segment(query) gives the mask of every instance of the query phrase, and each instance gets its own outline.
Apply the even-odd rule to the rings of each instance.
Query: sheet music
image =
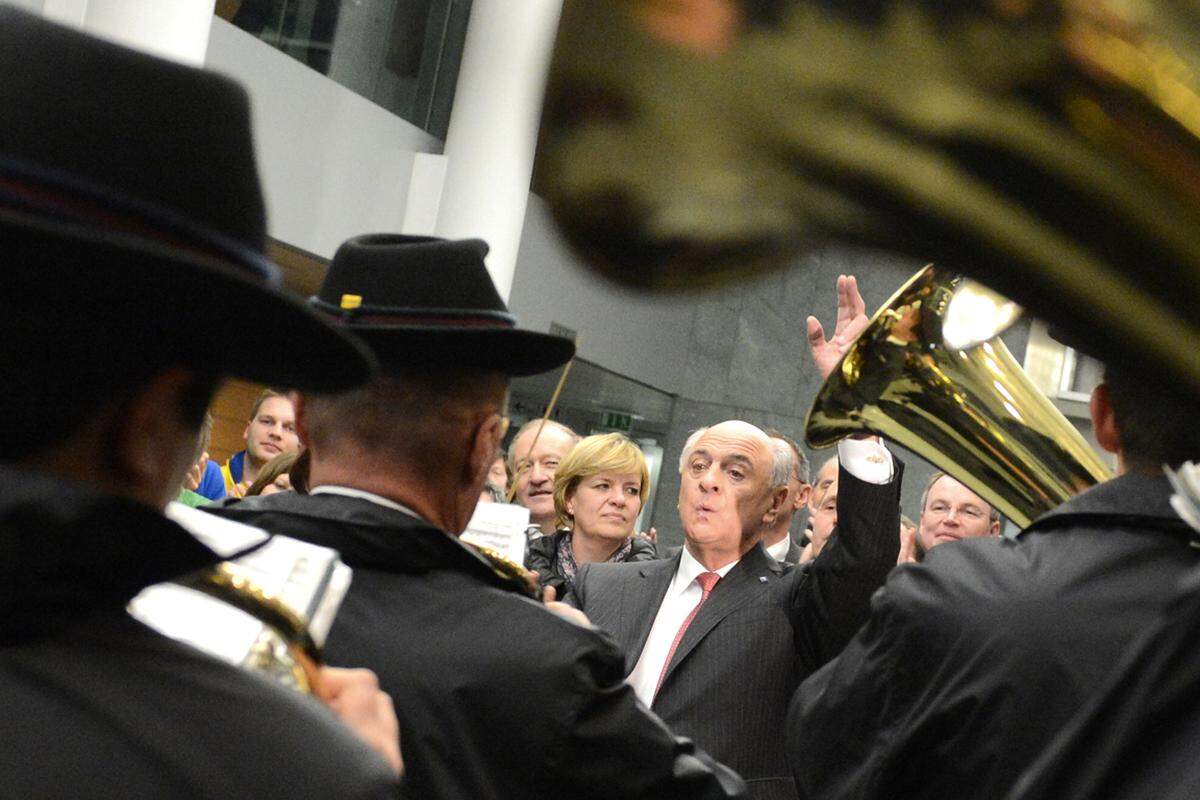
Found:
[[[461,537],[465,541],[494,550],[518,564],[524,565],[526,545],[527,541],[525,531],[529,524],[529,509],[514,504],[481,502],[477,505],[474,513]]]

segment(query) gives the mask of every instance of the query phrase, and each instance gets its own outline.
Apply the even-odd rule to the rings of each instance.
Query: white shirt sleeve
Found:
[[[838,442],[838,452],[839,464],[855,477],[865,482],[876,484],[885,484],[891,482],[894,472],[893,457],[881,440],[875,437],[866,439],[845,438]]]

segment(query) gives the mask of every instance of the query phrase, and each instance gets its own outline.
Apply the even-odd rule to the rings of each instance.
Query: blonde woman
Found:
[[[560,463],[555,474],[553,495],[559,529],[554,534],[536,539],[530,544],[528,567],[538,573],[541,585],[554,587],[560,600],[570,592],[578,568],[586,563],[603,562],[647,561],[657,559],[657,553],[653,542],[636,535],[634,527],[648,491],[649,474],[644,456],[636,444],[618,432],[587,437],[576,443]]]

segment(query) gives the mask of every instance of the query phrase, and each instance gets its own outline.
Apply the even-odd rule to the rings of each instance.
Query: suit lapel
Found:
[[[681,640],[663,678],[664,688],[675,670],[707,635],[729,614],[768,591],[771,583],[782,574],[782,566],[767,554],[760,543],[745,555],[729,573],[717,583],[710,597],[702,606]]]
[[[681,553],[670,559],[642,562],[632,586],[622,595],[622,622],[628,635],[623,640],[626,656],[626,674],[631,673],[637,662],[645,645],[659,609],[680,563]]]

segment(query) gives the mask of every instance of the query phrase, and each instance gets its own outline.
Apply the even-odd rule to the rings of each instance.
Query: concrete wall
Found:
[[[670,393],[681,393],[691,345],[691,324],[699,297],[663,296],[633,292],[617,286],[587,269],[575,254],[569,251],[541,199],[530,195],[509,304],[523,325],[546,332],[553,321],[575,330],[582,336],[581,355],[586,359]]]

